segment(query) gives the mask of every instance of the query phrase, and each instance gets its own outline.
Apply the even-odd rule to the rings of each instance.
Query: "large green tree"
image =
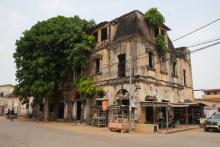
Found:
[[[16,74],[17,81],[18,83],[15,87],[14,93],[19,96],[20,96],[24,103],[27,101],[28,97],[33,96],[34,98],[34,102],[39,103],[41,102],[43,98],[51,98],[62,97],[63,95],[64,84],[69,74],[74,70],[80,68],[85,68],[88,63],[88,57],[91,51],[94,47],[94,37],[89,34],[89,28],[94,25],[94,21],[88,21],[81,19],[77,16],[73,17],[68,17],[58,16],[47,20],[39,22],[33,26],[30,30],[25,31],[20,39],[16,41],[16,52],[14,53],[14,57],[17,69]]]

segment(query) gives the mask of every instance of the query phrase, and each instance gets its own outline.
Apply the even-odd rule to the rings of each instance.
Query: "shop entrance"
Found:
[[[153,124],[154,122],[154,116],[153,107],[146,107],[146,114],[145,112],[146,118],[145,123],[149,124]]]

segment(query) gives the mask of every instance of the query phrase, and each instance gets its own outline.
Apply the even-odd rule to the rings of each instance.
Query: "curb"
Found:
[[[199,125],[198,127],[188,128],[180,129],[174,130],[170,130],[169,132],[169,130],[164,132],[160,131],[158,131],[158,133],[165,134],[169,134],[181,132],[187,131],[199,128]]]

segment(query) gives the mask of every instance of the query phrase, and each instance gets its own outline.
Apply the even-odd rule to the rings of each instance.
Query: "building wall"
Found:
[[[154,32],[151,27],[147,27],[148,38],[138,35],[133,34],[132,36],[128,36],[118,41],[114,41],[114,37],[118,28],[117,19],[115,23],[113,19],[113,21],[95,29],[94,32],[99,32],[99,38],[97,43],[96,48],[92,55],[91,67],[90,75],[93,80],[102,90],[106,92],[109,103],[111,105],[116,103],[116,96],[117,92],[121,89],[125,89],[130,92],[129,85],[129,71],[130,59],[133,59],[132,63],[133,71],[133,81],[132,85],[133,101],[133,106],[136,108],[135,113],[135,118],[140,120],[144,120],[142,113],[145,111],[140,106],[139,102],[144,101],[147,95],[156,96],[158,101],[166,100],[172,103],[176,103],[183,102],[187,100],[194,101],[192,78],[191,61],[189,51],[188,49],[184,48],[175,49],[175,51],[179,52],[179,56],[173,57],[173,51],[172,50],[165,55],[166,61],[165,66],[164,64],[166,70],[163,69],[161,63],[161,56],[155,47],[154,40],[155,42]],[[118,55],[126,53],[126,76],[121,78],[117,75],[118,69],[118,62],[119,64]],[[101,58],[101,73],[95,73],[95,68],[96,64],[94,59]],[[108,35],[107,40],[101,41],[101,36],[100,30],[106,27],[108,31]],[[149,68],[149,52],[153,53],[153,68]],[[173,75],[173,69],[172,64],[174,60],[176,63],[176,75]],[[138,21],[144,21],[141,14],[137,13]],[[168,48],[168,36],[165,30],[165,40]],[[159,31],[160,33],[163,28],[160,28]],[[184,78],[184,70],[185,72],[185,81]]]
[[[13,93],[12,95],[14,88],[14,86],[9,84],[10,85],[0,85],[0,92],[5,94],[2,96],[4,97],[0,97],[0,107],[1,105],[3,109],[1,111],[3,110],[4,112],[4,114],[8,112],[8,109],[12,110],[12,108],[14,109],[15,113],[17,113],[19,115],[26,115],[27,113],[26,105],[22,105],[22,104],[19,99],[19,97],[13,96]]]
[[[12,85],[0,85],[0,92],[4,93],[4,95],[7,95],[12,93],[14,89],[14,86]]]

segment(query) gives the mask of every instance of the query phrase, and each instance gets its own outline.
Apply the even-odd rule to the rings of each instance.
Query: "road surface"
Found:
[[[207,133],[200,130],[195,130],[178,133],[170,134],[152,134],[148,135],[134,134],[126,134],[114,133],[110,135],[100,134],[96,134],[95,132],[89,133],[70,131],[68,129],[56,128],[47,127],[39,125],[35,123],[24,121],[20,121],[16,120],[12,122],[4,119],[0,119],[0,147],[162,147],[220,147],[220,133]]]

